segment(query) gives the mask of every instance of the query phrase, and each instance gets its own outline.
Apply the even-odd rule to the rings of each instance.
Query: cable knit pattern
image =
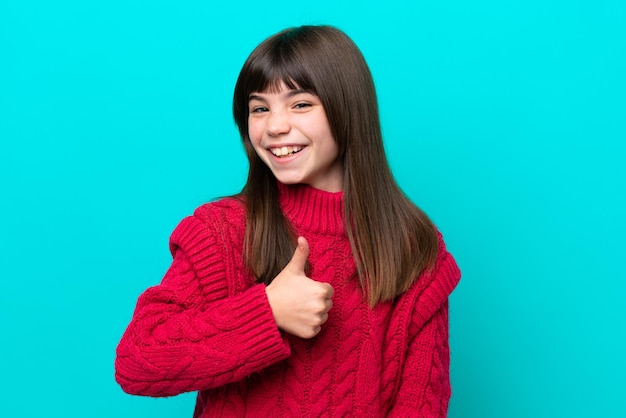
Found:
[[[392,302],[381,303],[372,309],[368,307],[357,280],[354,261],[345,230],[342,193],[328,193],[305,186],[284,186],[280,185],[280,206],[298,234],[307,238],[310,247],[309,262],[311,279],[331,283],[335,292],[328,320],[316,337],[307,341],[282,332],[276,327],[263,284],[257,284],[245,265],[242,252],[245,227],[245,209],[240,199],[228,198],[202,206],[178,225],[171,237],[172,264],[159,285],[148,289],[140,296],[132,319],[118,346],[115,364],[116,380],[127,393],[148,396],[169,396],[190,391],[198,391],[194,417],[445,417],[450,396],[448,330],[448,297],[460,278],[459,270],[440,237],[438,258],[435,267],[421,276],[409,290]]]

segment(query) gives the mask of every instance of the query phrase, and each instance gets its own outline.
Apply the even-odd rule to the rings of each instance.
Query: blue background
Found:
[[[1,343],[0,416],[109,417],[155,417],[192,416],[193,394],[161,400],[124,395],[113,379],[114,350],[141,291],[159,282],[169,263],[168,236],[179,220],[205,201],[239,191],[245,179],[246,161],[230,112],[232,89],[241,65],[255,44],[282,28],[306,23],[339,25],[358,43],[368,60],[377,84],[387,151],[400,186],[437,222],[463,271],[463,280],[451,298],[452,398],[449,417],[625,417],[626,289],[624,269],[626,128],[626,2],[597,0],[455,1],[264,2],[55,1],[3,0],[0,4],[0,327]]]

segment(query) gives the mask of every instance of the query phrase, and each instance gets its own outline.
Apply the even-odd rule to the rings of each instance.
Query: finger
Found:
[[[334,294],[334,290],[332,286],[330,284],[326,283],[324,283],[325,287],[327,292],[326,297],[328,299],[332,298]]]
[[[325,302],[325,312],[327,312],[331,309],[333,305],[333,301],[330,299],[326,299]]]
[[[290,261],[289,266],[294,269],[300,272],[304,272],[307,260],[309,253],[309,248],[307,240],[303,237],[298,237],[298,243],[291,260]]]
[[[313,333],[312,337],[316,336],[317,335],[318,335],[321,330],[321,326],[317,326],[313,328]]]

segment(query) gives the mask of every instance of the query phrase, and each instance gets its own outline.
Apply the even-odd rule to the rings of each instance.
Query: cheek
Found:
[[[262,134],[262,128],[261,128],[259,123],[249,122],[248,125],[248,135],[253,145],[256,146],[259,144]]]
[[[248,129],[248,137],[250,138],[250,142],[254,148],[258,155],[259,151],[260,153],[261,146],[262,132],[257,129],[255,129],[251,126],[249,126]]]
[[[335,142],[332,134],[332,129],[331,131],[330,125],[325,115],[321,115],[316,121],[315,126],[318,132],[318,136],[325,138],[329,138],[334,142]]]
[[[260,145],[262,135],[258,125],[259,124],[249,123],[248,126],[248,135],[250,143],[254,151],[259,157],[263,158],[264,156],[261,150],[261,143]]]

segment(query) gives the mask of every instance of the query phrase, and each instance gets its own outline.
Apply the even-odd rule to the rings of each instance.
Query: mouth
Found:
[[[295,154],[301,151],[304,147],[302,146],[282,146],[284,147],[274,148],[269,148],[270,152],[276,157],[281,158],[287,157]]]

